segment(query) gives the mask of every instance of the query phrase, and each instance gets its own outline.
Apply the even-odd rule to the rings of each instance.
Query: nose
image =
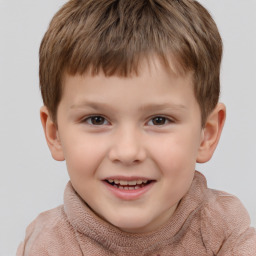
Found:
[[[111,147],[109,151],[109,159],[113,162],[117,162],[121,163],[125,165],[131,165],[139,163],[144,161],[146,157],[146,150],[144,146],[142,135],[142,134],[134,129],[126,127],[126,128],[118,130],[113,137],[113,139],[111,143]]]

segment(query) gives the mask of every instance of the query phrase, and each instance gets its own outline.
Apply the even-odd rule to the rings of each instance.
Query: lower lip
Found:
[[[138,199],[151,189],[155,182],[152,181],[151,183],[143,187],[137,189],[131,190],[126,190],[117,188],[109,184],[108,182],[104,181],[102,182],[106,185],[107,189],[117,197],[123,200],[136,200]]]

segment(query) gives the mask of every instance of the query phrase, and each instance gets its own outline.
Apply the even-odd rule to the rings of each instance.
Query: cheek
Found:
[[[151,154],[153,159],[157,164],[164,173],[165,171],[165,175],[175,175],[180,176],[189,172],[195,168],[198,145],[197,139],[195,139],[195,136],[192,136],[188,133],[181,133],[178,137],[177,133],[175,136],[170,135],[161,142],[158,147],[151,147]]]
[[[92,175],[96,170],[105,156],[106,152],[106,148],[104,147],[104,143],[96,140],[91,138],[87,136],[75,136],[65,141],[63,145],[66,162],[68,171],[71,176],[76,176],[76,178],[82,178],[85,176]]]
[[[172,205],[178,202],[185,194],[189,189],[193,180],[196,162],[196,145],[195,141],[188,136],[176,136],[175,139],[170,138],[165,140],[158,149],[156,147],[154,153],[155,156],[154,161],[161,174],[162,180],[162,188],[164,192],[163,200],[167,205],[170,204]]]

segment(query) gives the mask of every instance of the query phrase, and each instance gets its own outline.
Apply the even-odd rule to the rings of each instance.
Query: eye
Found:
[[[87,118],[86,117],[85,122],[86,122],[91,125],[98,126],[104,125],[108,125],[109,123],[104,117],[100,116],[91,116]]]
[[[148,122],[148,125],[161,126],[167,124],[171,122],[171,120],[165,117],[159,116],[157,116],[153,118]]]

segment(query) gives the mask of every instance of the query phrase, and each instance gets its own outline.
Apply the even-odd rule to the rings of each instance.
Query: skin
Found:
[[[140,74],[125,78],[114,76],[106,77],[101,73],[95,77],[88,74],[71,76],[65,73],[63,88],[63,94],[57,112],[57,125],[51,120],[49,112],[45,106],[41,108],[41,118],[47,142],[54,159],[60,161],[65,160],[72,185],[77,192],[97,215],[124,231],[134,233],[149,232],[155,230],[165,223],[174,213],[178,203],[190,188],[194,175],[196,162],[205,162],[210,159],[217,145],[225,119],[225,108],[224,104],[218,104],[208,118],[203,129],[201,123],[201,111],[193,93],[192,74],[188,73],[184,76],[179,76],[164,68],[157,58],[152,58],[151,65],[141,65]],[[111,190],[104,180],[112,177],[127,180],[146,179],[152,181],[148,189],[140,195],[121,197]]]

